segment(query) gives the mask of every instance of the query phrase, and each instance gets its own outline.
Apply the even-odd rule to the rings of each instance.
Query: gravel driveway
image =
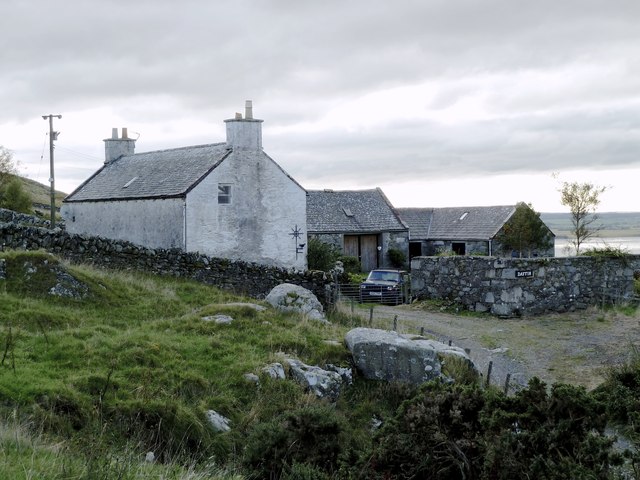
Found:
[[[526,384],[531,377],[536,376],[549,384],[561,382],[593,388],[602,382],[609,367],[625,362],[634,349],[640,349],[640,311],[630,316],[618,312],[593,309],[584,311],[514,319],[501,319],[489,316],[454,315],[425,309],[419,304],[394,307],[374,306],[372,324],[374,328],[392,329],[397,315],[397,331],[418,334],[423,331],[425,335],[469,350],[470,356],[486,380],[488,365],[492,361],[491,383],[504,386],[507,374],[510,374],[510,390]],[[357,305],[353,310],[365,319],[364,324],[368,325],[371,314],[370,309]]]

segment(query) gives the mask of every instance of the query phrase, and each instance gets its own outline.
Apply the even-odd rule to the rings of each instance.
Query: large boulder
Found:
[[[266,297],[266,301],[277,309],[282,311],[300,313],[311,319],[327,322],[323,312],[323,306],[312,292],[300,286],[286,283],[275,286]]]
[[[352,355],[355,365],[365,378],[390,381],[402,381],[414,384],[419,384],[440,377],[442,360],[451,355],[464,358],[471,363],[470,359],[462,349],[424,338],[408,335],[402,335],[392,331],[363,328],[356,328],[347,333],[345,339],[346,344]]]

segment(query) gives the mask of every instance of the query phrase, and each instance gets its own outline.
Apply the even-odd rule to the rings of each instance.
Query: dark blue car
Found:
[[[366,280],[360,284],[360,302],[372,302],[397,305],[408,302],[409,296],[409,276],[407,272],[402,270],[382,269],[375,269],[370,272]]]

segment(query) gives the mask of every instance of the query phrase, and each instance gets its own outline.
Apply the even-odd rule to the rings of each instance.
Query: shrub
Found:
[[[325,243],[315,237],[311,237],[308,242],[307,255],[308,268],[311,270],[315,270],[328,271],[335,267],[335,263],[340,255],[339,249],[334,245]]]
[[[256,425],[247,438],[244,459],[244,463],[257,478],[279,478],[284,472],[305,471],[305,475],[300,478],[320,479],[319,472],[331,472],[336,470],[338,457],[340,450],[341,423],[334,408],[324,405],[304,407],[282,415],[270,421]],[[284,478],[299,478],[291,475]],[[304,469],[299,464],[307,465]]]
[[[605,421],[603,405],[583,388],[560,384],[554,385],[549,392],[543,382],[533,379],[526,388],[509,397],[494,389],[483,390],[477,385],[452,385],[435,382],[427,383],[417,395],[402,405],[393,420],[385,425],[375,437],[370,451],[363,454],[354,474],[363,478],[495,479],[530,478],[611,478],[611,466],[621,463],[622,457],[611,450],[613,440],[604,434]]]
[[[353,256],[340,256],[337,260],[341,261],[343,265],[345,274],[357,274],[361,272],[361,266],[360,262],[357,257]]]
[[[401,250],[396,248],[390,248],[387,253],[388,253],[389,259],[393,267],[400,269],[406,267],[406,257],[405,253]]]
[[[402,405],[394,419],[383,427],[375,437],[373,451],[361,472],[361,478],[423,478],[446,479],[478,478],[478,467],[481,463],[483,452],[480,440],[480,412],[484,404],[482,391],[475,387],[451,386],[436,382],[430,382],[424,386],[416,396]]]
[[[0,207],[22,213],[32,213],[32,199],[28,192],[25,191],[22,182],[16,178],[8,182],[8,184],[0,189]]]
[[[620,247],[615,247],[606,245],[603,247],[594,247],[586,250],[581,253],[582,256],[600,257],[607,258],[626,258],[630,255],[628,250],[624,248]]]

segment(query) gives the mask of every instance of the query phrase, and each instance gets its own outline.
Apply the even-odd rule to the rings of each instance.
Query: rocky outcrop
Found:
[[[287,359],[286,362],[289,367],[291,377],[298,383],[313,393],[319,398],[327,398],[333,401],[337,399],[341,391],[343,381],[340,373],[323,369],[317,366],[313,366],[307,365],[298,360],[292,359]]]
[[[213,410],[208,410],[206,413],[207,419],[214,430],[218,432],[226,432],[231,429],[230,424],[230,420]]]
[[[448,356],[456,356],[471,361],[462,349],[424,338],[407,335],[402,335],[392,331],[363,328],[357,328],[348,332],[345,337],[346,344],[352,355],[356,368],[365,378],[378,380],[393,381],[402,381],[414,384],[419,384],[442,376],[442,359]]]
[[[323,307],[316,296],[310,291],[300,286],[288,283],[283,283],[273,288],[267,296],[266,301],[279,310],[286,312],[300,313],[313,320],[317,320],[327,322],[323,312]]]

